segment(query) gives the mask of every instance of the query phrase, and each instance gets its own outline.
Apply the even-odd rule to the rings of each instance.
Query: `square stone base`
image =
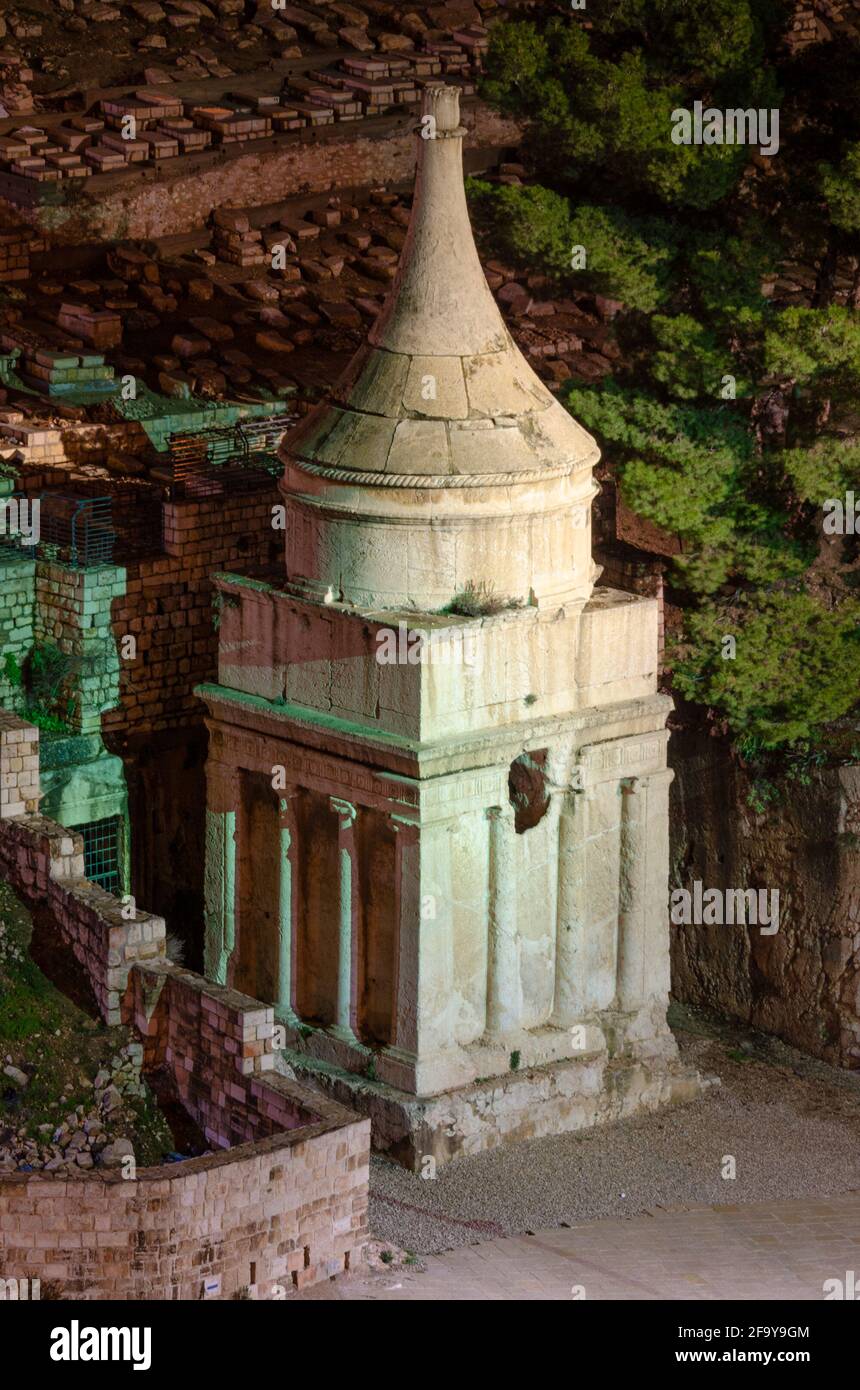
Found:
[[[457,1157],[473,1155],[504,1144],[588,1128],[698,1098],[717,1079],[705,1078],[673,1057],[615,1058],[600,1057],[555,1063],[476,1082],[436,1096],[420,1098],[289,1050],[279,1054],[301,1080],[321,1089],[346,1106],[372,1119],[372,1148],[418,1174],[432,1158],[437,1167]]]

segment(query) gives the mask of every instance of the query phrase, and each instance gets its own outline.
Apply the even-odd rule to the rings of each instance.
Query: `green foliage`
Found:
[[[629,506],[671,533],[682,536],[690,551],[676,560],[686,588],[699,595],[711,595],[734,574],[743,573],[752,581],[769,582],[804,570],[808,557],[803,546],[786,532],[785,520],[776,509],[754,496],[758,463],[746,423],[729,405],[704,407],[660,403],[647,394],[609,382],[602,389],[573,388],[566,399],[571,413],[600,438],[616,460],[624,497]]]
[[[538,186],[500,186],[476,179],[467,179],[467,192],[478,220],[488,232],[499,251],[520,263],[524,261],[538,265],[554,276],[564,279],[570,270],[571,253],[570,210],[567,199],[549,189]]]
[[[829,611],[803,590],[785,589],[758,593],[731,609],[714,607],[691,614],[687,624],[688,648],[675,668],[675,680],[686,697],[723,709],[735,733],[754,736],[763,750],[814,740],[822,725],[845,715],[857,701],[857,666],[860,655],[860,604],[851,600]],[[722,639],[728,632],[736,637],[736,659],[722,657]]]
[[[770,306],[762,291],[763,282],[776,275],[785,249],[771,227],[763,226],[758,219],[750,219],[742,235],[728,235],[691,229],[686,239],[686,268],[693,300],[699,313],[705,315],[715,327],[736,337],[740,329],[747,332],[759,329],[769,315]]]
[[[59,699],[64,685],[76,673],[76,660],[52,643],[36,643],[29,656],[28,684],[29,692],[36,703],[49,707]]]
[[[7,680],[13,688],[20,689],[23,683],[23,672],[14,653],[7,653],[4,658],[4,673]]]
[[[14,653],[5,653],[2,669],[6,679],[14,690],[20,692],[20,698],[16,702],[25,718],[48,734],[68,732],[77,706],[79,677],[81,663],[79,658],[68,655],[52,644],[42,642],[35,645],[21,662]]]
[[[849,489],[860,490],[860,444],[849,444],[838,438],[825,436],[809,447],[785,450],[780,457],[785,473],[797,498],[820,507],[827,498],[841,497]]]
[[[831,305],[820,309],[792,307],[781,310],[764,336],[764,367],[771,374],[834,396],[847,397],[860,390],[860,315],[845,306]]]
[[[649,312],[665,301],[670,287],[670,272],[677,249],[676,239],[669,225],[659,219],[629,216],[620,209],[583,204],[573,210],[569,223],[570,245],[585,247],[588,265],[579,275],[577,285],[622,302],[631,309]]]
[[[718,0],[716,22],[710,5],[706,15],[676,0],[643,10],[634,5],[608,7],[593,20],[595,38],[569,18],[551,18],[547,24],[513,20],[493,28],[482,94],[490,101],[528,121],[533,151],[540,166],[579,182],[593,171],[610,183],[617,181],[673,206],[703,209],[718,203],[735,188],[750,155],[745,146],[673,144],[670,137],[672,111],[694,100],[693,79],[715,78],[722,106],[774,106],[776,91],[771,72],[761,65],[761,31],[753,7],[740,0]]]
[[[860,232],[860,142],[848,147],[840,166],[821,165],[821,185],[823,194],[827,202],[831,221],[841,232]]]
[[[27,720],[46,733],[65,733],[70,731],[72,727],[68,719],[60,715],[53,713],[40,704],[29,704],[25,712]]]
[[[766,778],[756,778],[751,784],[747,796],[747,803],[757,814],[764,814],[771,805],[779,802],[780,794],[778,786]]]
[[[649,312],[662,303],[668,290],[670,268],[676,251],[676,240],[669,226],[658,218],[632,217],[618,209],[587,204],[572,207],[568,199],[540,186],[495,185],[472,179],[467,186],[478,219],[500,253],[516,263],[539,267],[563,286],[585,289],[619,300],[631,308]],[[581,269],[573,268],[573,248],[584,247],[587,264]]]
[[[442,611],[446,614],[468,617],[492,616],[519,607],[519,599],[498,595],[490,581],[483,580],[477,583],[470,580]]]
[[[651,368],[653,376],[666,390],[667,394],[681,399],[718,398],[723,388],[723,378],[737,373],[736,362],[726,348],[719,343],[715,333],[685,313],[672,317],[654,314],[649,324],[657,345]],[[751,384],[748,380],[735,378],[735,395],[747,394]]]
[[[11,1041],[19,1041],[30,1037],[39,1030],[41,1021],[39,1013],[34,1009],[30,993],[20,990],[13,990],[5,993],[0,1002],[0,1039]]]
[[[860,131],[855,96],[860,47],[846,40],[845,78],[836,75],[823,48],[792,59],[785,42],[792,12],[775,0],[716,0],[705,8],[680,0],[606,0],[583,15],[534,12],[493,26],[483,95],[525,123],[527,160],[536,182],[523,186],[474,185],[475,206],[490,244],[515,263],[548,275],[565,291],[601,294],[624,305],[611,324],[622,358],[614,380],[570,390],[566,405],[597,438],[629,506],[679,539],[673,574],[685,606],[685,640],[676,674],[677,687],[730,726],[735,739],[757,741],[760,751],[779,750],[783,774],[794,770],[803,744],[816,756],[823,727],[857,704],[857,609],[850,547],[829,550],[826,583],[809,572],[818,562],[818,510],[825,499],[860,487],[860,445],[850,433],[860,389],[860,314],[835,302],[835,253],[856,254],[851,238],[860,228]],[[672,112],[697,100],[718,109],[781,108],[781,149],[754,178],[748,146],[672,144]],[[820,263],[813,307],[780,305],[779,272],[788,260],[807,258]],[[723,661],[719,637],[738,635],[737,659]],[[570,253],[584,246],[588,264],[574,270]]]

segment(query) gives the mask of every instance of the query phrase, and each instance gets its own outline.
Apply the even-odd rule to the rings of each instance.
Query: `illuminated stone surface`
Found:
[[[589,520],[597,446],[541,385],[510,339],[479,266],[464,201],[457,93],[434,87],[426,92],[419,159],[414,209],[398,275],[369,340],[329,396],[283,443],[288,572],[282,588],[221,575],[219,682],[200,689],[210,711],[207,968],[220,982],[270,1002],[286,1028],[289,1060],[374,1120],[374,1142],[412,1167],[513,1139],[580,1127],[698,1094],[700,1078],[681,1067],[665,1018],[669,984],[667,698],[657,693],[657,600],[594,587]],[[384,660],[396,632],[424,634],[424,660],[411,660],[403,645]]]

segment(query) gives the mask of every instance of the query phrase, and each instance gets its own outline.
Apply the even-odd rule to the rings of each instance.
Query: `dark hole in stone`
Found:
[[[210,1152],[210,1147],[202,1129],[178,1098],[174,1078],[163,1065],[150,1068],[145,1067],[145,1078],[170,1129],[175,1148],[170,1161],[196,1157]]]
[[[548,750],[544,749],[521,754],[511,765],[509,772],[509,799],[515,811],[515,832],[520,834],[536,826],[544,816],[549,806],[550,797],[546,784],[545,766]]]

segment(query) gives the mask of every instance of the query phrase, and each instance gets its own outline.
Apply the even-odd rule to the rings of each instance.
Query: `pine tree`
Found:
[[[860,488],[860,444],[852,411],[860,389],[860,181],[860,45],[841,36],[838,45],[814,45],[795,58],[785,40],[792,10],[768,0],[724,0],[698,7],[681,0],[607,0],[582,14],[549,4],[538,19],[512,17],[494,29],[483,95],[523,121],[533,181],[526,185],[474,184],[475,208],[489,242],[522,265],[542,270],[563,290],[599,293],[625,305],[614,325],[624,364],[609,383],[568,388],[565,403],[600,440],[630,506],[679,536],[683,543],[673,580],[687,616],[675,683],[728,721],[737,738],[752,734],[761,746],[782,748],[823,735],[826,725],[855,707],[858,613],[853,591],[860,566],[854,537],[845,538],[835,567],[831,547],[822,575],[821,508],[842,489]],[[744,144],[673,144],[671,113],[697,102],[718,109],[778,108],[779,148],[769,157]],[[818,267],[807,304],[790,303],[775,287],[783,267],[806,261]],[[853,274],[846,302],[838,302],[838,268],[847,262]],[[736,633],[737,659],[723,660],[720,638]]]

